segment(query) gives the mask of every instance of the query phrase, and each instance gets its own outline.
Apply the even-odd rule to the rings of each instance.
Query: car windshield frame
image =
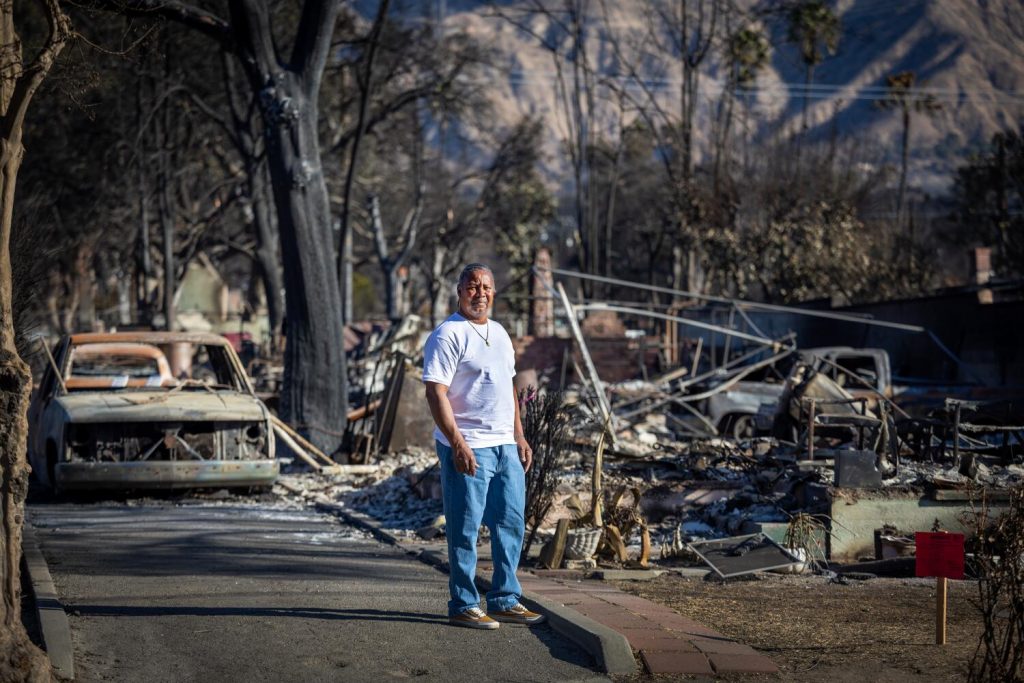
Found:
[[[233,357],[227,343],[212,343],[207,340],[161,338],[153,341],[142,340],[124,341],[88,341],[68,344],[62,365],[63,388],[69,393],[93,392],[154,391],[162,392],[183,391],[224,390],[250,392],[249,384],[242,375],[243,370]],[[136,359],[139,368],[151,362],[154,373],[102,373],[105,353],[117,362],[130,364],[132,359]],[[88,369],[84,372],[75,372],[76,364],[78,360],[84,360]]]

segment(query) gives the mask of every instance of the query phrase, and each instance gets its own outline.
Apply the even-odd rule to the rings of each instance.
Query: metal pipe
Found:
[[[966,374],[979,384],[984,384],[971,368],[964,363],[947,347],[940,340],[931,330],[926,330],[927,334],[943,353],[949,357],[955,364],[966,372]]]
[[[605,394],[602,382],[591,357],[578,323],[574,309],[560,281],[557,285],[557,294],[565,310],[573,337],[578,346],[594,390],[596,394],[596,399],[603,421],[604,429],[607,433],[612,447],[617,449],[617,441],[614,428],[611,407]]]
[[[677,383],[677,389],[685,389],[692,385],[713,377],[721,375],[724,371],[731,370],[733,366],[737,366],[763,352],[765,349],[756,349],[735,358],[723,367],[705,372],[701,375],[696,375],[687,380],[684,380]],[[795,344],[791,342],[789,346],[784,348],[778,355],[771,357],[774,359],[780,359],[796,350]]]
[[[756,325],[742,308],[733,304],[733,309],[737,311],[750,328],[752,330],[756,333],[762,336],[767,336],[767,334]]]
[[[574,307],[578,310],[603,310],[649,317],[671,321],[712,332],[717,332],[756,343],[771,347],[775,346],[778,342],[768,338],[752,335],[718,326],[689,319],[645,310],[595,303]]]
[[[63,376],[45,340],[40,337],[40,343],[46,354],[47,358],[54,373],[55,379],[61,390],[61,394],[67,394],[68,392]]]
[[[879,320],[851,314],[805,309],[790,306],[767,304],[697,293],[652,285],[648,285],[622,280],[561,269],[549,269],[554,274],[572,277],[667,294],[716,303],[729,304],[750,309],[777,312],[785,312],[804,316],[838,320],[919,333],[928,332],[925,327]]]
[[[669,402],[692,402],[704,399],[728,389],[753,372],[782,358],[793,351],[786,350],[760,362],[744,367],[726,380],[712,388],[698,394],[688,395],[674,394],[661,398],[653,404],[622,414],[616,416],[627,420],[636,415],[651,411]]]

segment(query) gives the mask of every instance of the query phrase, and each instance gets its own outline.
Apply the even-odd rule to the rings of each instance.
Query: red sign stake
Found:
[[[916,550],[916,577],[936,577],[936,643],[943,646],[947,641],[947,619],[948,579],[964,579],[964,535],[942,532],[915,532]]]

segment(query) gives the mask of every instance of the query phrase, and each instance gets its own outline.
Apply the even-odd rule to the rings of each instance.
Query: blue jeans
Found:
[[[507,610],[518,602],[522,590],[516,572],[525,532],[525,475],[515,444],[473,449],[477,462],[476,476],[460,473],[455,469],[452,448],[435,442],[441,465],[441,476],[450,572],[449,584],[451,599],[448,604],[449,615],[455,615],[480,604],[480,597],[474,582],[477,559],[476,545],[479,528],[482,522],[490,532],[494,568],[492,586],[486,597],[488,611]]]

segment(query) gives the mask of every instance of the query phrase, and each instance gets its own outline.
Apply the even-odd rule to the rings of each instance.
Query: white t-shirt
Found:
[[[484,448],[514,443],[514,404],[513,383],[515,357],[511,340],[502,325],[490,319],[486,325],[476,325],[457,312],[438,326],[427,339],[424,352],[423,382],[435,382],[448,387],[447,395],[458,428],[470,448]],[[451,445],[435,425],[434,437],[447,446]]]

